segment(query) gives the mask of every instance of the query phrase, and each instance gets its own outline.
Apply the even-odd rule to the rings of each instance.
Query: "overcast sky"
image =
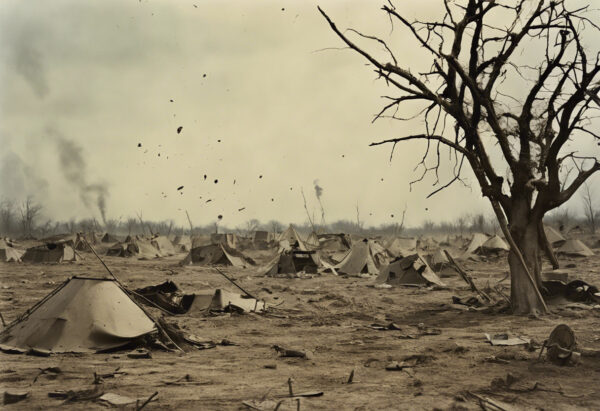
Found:
[[[419,129],[420,121],[404,124],[386,119],[370,124],[383,102],[381,95],[390,94],[360,57],[347,50],[331,50],[342,45],[316,10],[316,3],[301,1],[160,1],[2,0],[0,10],[0,196],[19,200],[32,193],[44,205],[46,216],[58,219],[100,217],[97,200],[104,197],[108,219],[131,215],[141,210],[147,219],[168,219],[184,224],[186,208],[197,225],[213,222],[221,214],[225,225],[237,226],[251,218],[299,223],[306,220],[300,188],[304,190],[310,210],[317,206],[314,185],[318,179],[327,220],[355,219],[357,202],[367,226],[398,221],[406,204],[408,224],[414,225],[426,220],[450,220],[468,212],[491,213],[478,188],[458,185],[426,201],[433,179],[427,179],[409,189],[409,182],[420,175],[413,170],[424,150],[419,142],[397,146],[393,161],[389,162],[389,147],[368,148],[369,142],[400,136]],[[365,32],[389,36],[390,25],[375,2],[319,1],[341,27],[355,27]],[[395,29],[392,42],[406,67],[424,60],[406,32]],[[410,2],[407,16],[439,14],[439,1]],[[571,206],[576,212],[579,206],[577,198]],[[597,149],[590,143],[585,150]]]

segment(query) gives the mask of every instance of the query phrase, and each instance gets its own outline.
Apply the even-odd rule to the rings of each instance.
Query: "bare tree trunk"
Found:
[[[510,220],[510,233],[515,243],[519,249],[530,272],[528,274],[514,250],[509,251],[508,259],[511,276],[511,301],[514,314],[539,314],[547,311],[542,300],[538,296],[542,285],[541,274],[541,252],[538,228],[541,223],[542,217],[530,213],[528,201],[524,199],[514,200]],[[528,275],[532,275],[537,291]]]

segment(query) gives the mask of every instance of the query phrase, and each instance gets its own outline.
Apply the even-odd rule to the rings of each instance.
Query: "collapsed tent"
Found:
[[[417,240],[417,248],[424,250],[429,250],[436,249],[438,248],[438,244],[436,240],[430,237],[422,237]]]
[[[57,353],[72,352],[96,352],[121,347],[138,338],[156,331],[155,323],[127,294],[115,280],[73,277],[62,284],[0,333],[0,348],[6,350],[43,350]]]
[[[80,256],[75,251],[73,247],[67,242],[60,242],[58,243],[48,243],[28,248],[22,256],[20,261],[35,263],[52,263],[71,262],[79,260]]]
[[[563,244],[566,240],[559,231],[558,231],[552,227],[547,225],[543,225],[544,230],[546,237],[548,241],[552,246],[557,247]]]
[[[140,259],[151,259],[161,257],[159,250],[150,243],[152,242],[142,239],[128,237],[125,242],[120,242],[110,247],[106,253],[107,256],[124,257],[136,257]]]
[[[570,256],[581,257],[588,257],[594,255],[593,251],[588,248],[582,241],[575,239],[569,239],[561,246],[556,250],[557,254],[561,254]]]
[[[345,251],[351,248],[352,241],[350,237],[344,234],[322,234],[318,235],[319,245],[319,249],[322,251]]]
[[[495,235],[486,241],[477,249],[474,251],[478,254],[486,255],[493,254],[497,254],[502,252],[509,251],[509,247],[503,239],[497,235]]]
[[[187,265],[191,264],[200,265],[227,265],[242,268],[246,268],[254,265],[254,261],[240,252],[221,243],[222,244],[214,244],[193,248],[185,258],[181,261],[180,265]]]
[[[392,285],[428,285],[435,284],[440,286],[444,286],[444,284],[428,265],[425,259],[420,254],[414,254],[397,260],[382,269],[380,274],[375,281],[380,284],[384,283]]]
[[[417,240],[413,238],[394,237],[385,245],[386,249],[395,257],[401,257],[415,251],[417,246]]]
[[[314,251],[309,251],[293,250],[287,251],[283,250],[275,256],[275,258],[268,263],[264,272],[266,276],[275,276],[279,274],[295,274],[299,272],[312,273],[317,273],[320,265],[318,254]]]
[[[264,311],[266,307],[264,301],[260,301],[248,296],[244,296],[221,289],[193,294],[186,294],[182,293],[176,284],[171,281],[166,282],[155,286],[150,286],[136,290],[136,294],[144,297],[139,299],[139,302],[147,304],[149,300],[160,307],[173,315],[180,314],[186,314],[191,315],[214,311],[230,311],[257,312]]]
[[[20,262],[22,257],[25,251],[14,247],[14,245],[11,241],[7,241],[4,239],[0,239],[0,261],[9,262]]]
[[[450,276],[456,274],[457,272],[453,264],[451,264],[444,251],[439,249],[437,251],[430,255],[426,258],[429,266],[435,272],[439,275],[444,276]]]
[[[159,251],[162,256],[171,256],[176,254],[176,250],[170,240],[165,236],[160,236],[160,235],[151,239],[150,243]]]
[[[383,266],[387,265],[389,258],[383,247],[371,240],[362,240],[364,241],[354,242],[351,249],[338,265],[334,267],[339,273],[348,274],[357,274],[362,273],[379,274],[379,269]]]

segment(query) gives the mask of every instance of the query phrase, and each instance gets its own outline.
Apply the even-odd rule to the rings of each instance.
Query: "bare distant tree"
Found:
[[[256,219],[249,219],[245,224],[245,230],[246,236],[250,236],[258,229],[260,225],[260,221]]]
[[[0,232],[6,234],[10,234],[14,232],[15,228],[15,222],[16,218],[15,209],[13,201],[9,200],[3,200],[0,204]]]
[[[20,208],[21,220],[21,224],[24,235],[28,238],[32,238],[35,227],[35,222],[41,211],[43,207],[39,204],[35,203],[32,196],[28,196],[26,200],[22,204]]]
[[[458,218],[456,223],[456,227],[459,232],[462,237],[463,235],[464,231],[467,225],[467,221],[468,217],[469,216],[463,215]]]
[[[268,225],[273,233],[278,233],[283,231],[283,226],[279,221],[275,220],[271,220],[268,224]]]
[[[422,48],[430,57],[429,70],[411,70],[406,59],[391,50],[385,40],[353,30],[340,31],[327,14],[319,9],[337,36],[351,49],[366,59],[380,79],[398,95],[385,97],[388,102],[375,118],[387,117],[402,120],[408,118],[395,115],[400,107],[422,107],[420,114],[424,121],[424,132],[385,140],[373,144],[396,144],[411,140],[420,140],[426,142],[426,150],[421,162],[424,177],[429,171],[437,177],[443,149],[449,151],[454,173],[446,183],[436,182],[438,186],[431,195],[462,179],[463,165],[469,165],[485,197],[489,199],[501,228],[511,247],[508,258],[511,276],[511,302],[514,313],[525,314],[547,312],[547,307],[541,295],[541,254],[547,243],[542,224],[543,215],[568,201],[584,182],[600,168],[599,158],[563,149],[568,141],[585,139],[600,140],[600,133],[591,127],[591,118],[600,103],[600,54],[587,48],[600,33],[600,26],[591,20],[598,17],[597,11],[589,11],[587,7],[569,8],[570,0],[438,0],[444,18],[431,21],[408,21],[390,1],[382,7],[384,21],[393,22],[392,36],[403,28],[402,36],[412,36],[415,46]],[[564,180],[563,165],[567,162],[576,164],[578,172],[563,189],[560,181]],[[373,44],[379,49],[372,51],[350,39],[355,34],[358,41]],[[434,159],[432,165],[425,162],[431,155]],[[490,155],[499,150],[499,159]],[[503,178],[504,170],[509,170],[507,178]]]
[[[581,195],[583,202],[584,214],[587,226],[592,234],[596,233],[598,211],[597,206],[594,200],[594,196],[595,192],[591,189],[589,184],[587,182],[583,184],[583,190]]]

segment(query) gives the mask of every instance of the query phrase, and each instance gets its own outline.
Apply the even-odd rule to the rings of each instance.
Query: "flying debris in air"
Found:
[[[172,99],[170,99],[170,102],[174,102],[174,100]]]
[[[203,74],[203,78],[206,78],[207,75],[205,74]]]
[[[394,218],[394,214],[391,214],[391,218]]]
[[[215,179],[214,182],[214,184],[217,184],[218,183],[218,179]]]
[[[183,189],[184,188],[183,184],[181,187],[180,185],[177,189],[178,191]]]
[[[221,220],[223,219],[223,215],[218,215],[218,219]]]
[[[259,179],[262,179],[263,176],[261,175],[259,175]]]
[[[207,175],[206,174],[203,176],[204,178],[205,181],[207,179]]]
[[[242,211],[245,210],[245,207],[243,207],[237,210],[240,212]]]
[[[184,127],[180,126],[177,128],[177,134],[180,134],[183,128]]]
[[[138,143],[137,147],[142,147],[142,144],[140,143]]]
[[[212,201],[212,199],[209,199],[205,202],[207,203]]]

